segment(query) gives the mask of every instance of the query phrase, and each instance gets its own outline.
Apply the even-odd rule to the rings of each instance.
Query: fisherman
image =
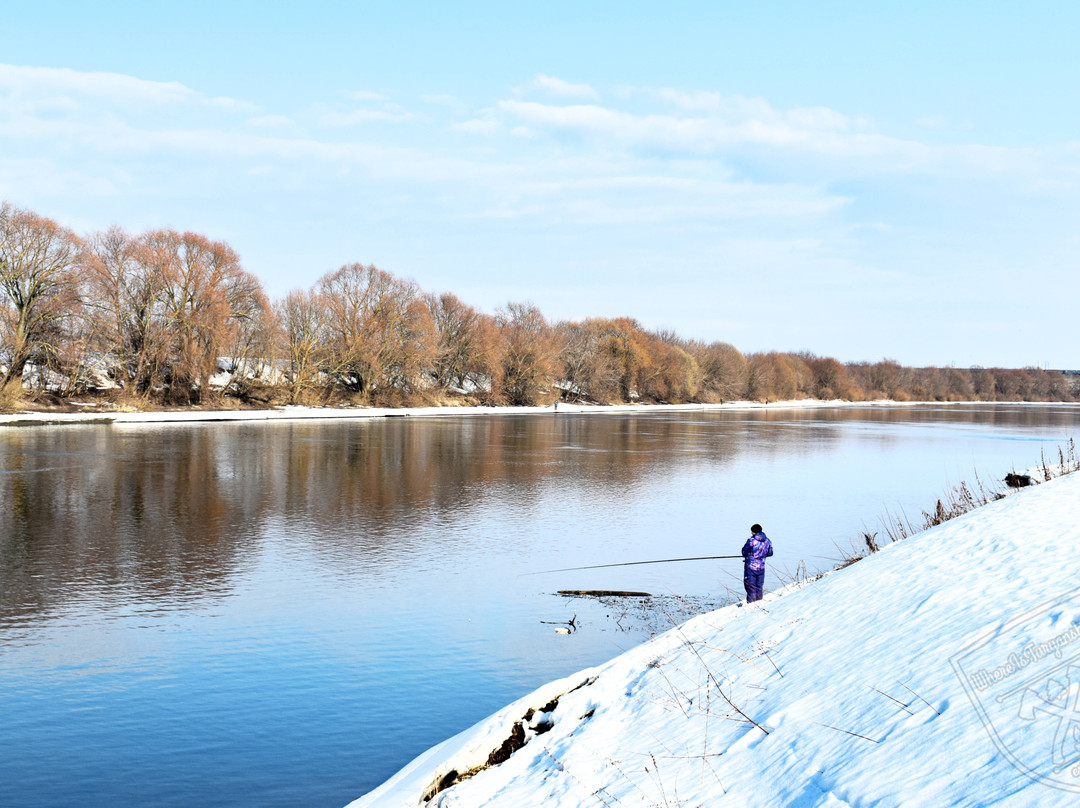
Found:
[[[760,524],[754,524],[751,528],[752,536],[747,540],[742,549],[742,554],[744,561],[744,583],[748,603],[757,601],[762,598],[765,572],[765,559],[773,555],[773,547],[771,541],[765,534]]]

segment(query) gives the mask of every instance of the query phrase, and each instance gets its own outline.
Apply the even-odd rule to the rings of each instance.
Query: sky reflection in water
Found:
[[[1030,467],[1075,433],[1080,414],[1076,407],[946,407],[894,409],[415,419],[358,422],[6,429],[0,435],[0,724],[0,805],[340,805],[373,787],[418,753],[548,680],[605,660],[666,624],[664,614],[644,623],[614,606],[557,597],[557,589],[633,589],[666,596],[663,609],[702,608],[741,590],[739,562],[700,562],[535,575],[540,570],[659,558],[737,553],[751,522],[762,522],[778,549],[767,587],[804,561],[810,570],[824,569],[865,530],[880,531],[885,512],[916,518],[952,485]],[[540,621],[567,620],[576,610],[582,629],[568,638]]]

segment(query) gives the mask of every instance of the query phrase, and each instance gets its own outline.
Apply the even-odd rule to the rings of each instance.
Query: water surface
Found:
[[[1076,432],[1080,407],[1035,405],[589,415],[405,418],[340,422],[0,428],[0,806],[339,806],[376,786],[415,755],[545,682],[608,659],[690,609],[721,603],[741,590],[739,562],[713,561],[535,575],[542,570],[669,557],[737,554],[752,522],[762,522],[777,548],[767,589],[804,564],[811,571],[826,568],[865,531],[882,532],[881,516],[907,514],[913,521],[952,485],[1032,466]],[[663,596],[646,616],[638,605],[561,599],[558,589],[633,589]],[[580,630],[567,638],[542,621],[566,621],[577,611]]]

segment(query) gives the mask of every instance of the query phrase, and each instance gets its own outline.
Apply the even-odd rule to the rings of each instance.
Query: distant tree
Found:
[[[269,359],[277,342],[277,325],[273,310],[260,281],[252,274],[242,271],[226,277],[224,291],[229,307],[229,324],[225,332],[228,341],[223,343],[232,376],[229,392],[243,399],[255,398],[274,381],[273,367]]]
[[[563,346],[561,357],[567,380],[575,388],[598,401],[629,401],[652,397],[657,386],[655,379],[667,370],[661,360],[666,357],[661,340],[657,335],[647,334],[633,318],[622,317],[613,319],[601,318],[589,319],[582,323],[566,324],[559,331],[567,341]]]
[[[534,405],[540,402],[542,394],[553,384],[559,356],[559,338],[538,307],[531,303],[510,302],[496,313],[496,321],[504,343],[502,391],[506,401],[512,405]]]
[[[1034,401],[1063,401],[1069,399],[1067,379],[1060,371],[1049,371],[1036,367],[1029,367],[1024,370],[1031,379],[1032,384],[1030,392],[1030,399]]]
[[[833,357],[819,357],[809,354],[801,357],[809,368],[812,380],[811,395],[815,398],[822,400],[828,400],[840,398],[852,400],[853,385],[847,368]]]
[[[27,363],[33,360],[40,366],[45,366],[56,360],[64,338],[64,320],[72,316],[81,303],[78,293],[79,269],[82,250],[81,240],[70,231],[37,214],[3,202],[0,206],[0,306],[0,335],[6,368],[0,378],[0,392],[16,379],[21,382]]]
[[[168,365],[170,336],[161,292],[166,278],[152,260],[147,237],[136,237],[115,226],[88,237],[86,268],[89,306],[97,326],[96,331],[100,353],[109,358],[111,371],[119,384],[129,390],[149,397],[155,384],[162,384],[164,371]]]
[[[316,286],[326,302],[331,353],[329,369],[340,385],[369,398],[381,389],[382,394],[415,391],[421,384],[421,373],[435,361],[436,335],[429,311],[421,299],[419,287],[413,282],[400,280],[374,266],[353,263],[325,275]]]
[[[651,360],[647,366],[641,392],[650,400],[667,403],[681,403],[691,401],[696,397],[700,386],[701,372],[695,359],[683,346],[685,342],[668,330],[649,335],[649,355]]]
[[[788,400],[795,399],[801,391],[810,388],[811,373],[806,363],[801,359],[791,354],[776,352],[750,354],[747,358],[748,368],[748,394],[751,399]]]
[[[651,377],[656,370],[656,363],[650,350],[653,342],[635,319],[622,317],[611,321],[608,349],[615,360],[619,369],[620,391],[622,400],[629,401],[642,398],[642,391],[649,386]]]
[[[328,307],[323,296],[312,290],[293,290],[284,299],[276,302],[274,308],[278,333],[286,363],[285,373],[290,403],[295,404],[303,403],[319,387],[318,380],[329,359]]]
[[[447,293],[440,295],[428,294],[423,297],[437,336],[432,372],[439,388],[445,391],[456,389],[478,395],[483,399],[489,398],[501,378],[502,341],[494,319],[465,304],[452,294]]]
[[[745,397],[747,393],[748,372],[746,358],[733,346],[724,342],[692,343],[689,350],[696,360],[701,372],[701,394],[706,401],[729,401]]]
[[[162,374],[168,400],[178,403],[194,403],[210,395],[210,377],[215,373],[222,351],[236,347],[243,326],[258,311],[261,318],[268,305],[259,282],[242,269],[237,254],[224,242],[213,241],[199,234],[163,229],[148,232],[142,236],[143,249],[140,254],[157,298],[151,307],[159,320],[168,347],[164,367],[154,368]]]
[[[984,368],[976,365],[970,367],[968,372],[973,391],[973,396],[976,400],[985,401],[994,401],[994,382],[993,375]]]
[[[861,387],[866,397],[870,399],[895,399],[900,393],[901,375],[903,369],[899,363],[891,359],[885,359],[876,363],[852,363],[847,366],[848,370],[856,384]]]
[[[561,349],[559,358],[562,368],[561,374],[571,396],[603,403],[610,403],[620,400],[620,367],[614,352],[609,349],[612,336],[616,331],[611,320],[596,318],[578,322],[562,322],[557,327],[560,337]]]
[[[1010,369],[994,368],[993,372],[995,379],[995,387],[996,399],[1002,401],[1021,401],[1028,398],[1031,387],[1031,378],[1025,371],[1017,369]]]
[[[974,389],[969,372],[955,368],[949,368],[944,370],[946,377],[944,381],[946,399],[952,401],[971,401],[975,399]]]

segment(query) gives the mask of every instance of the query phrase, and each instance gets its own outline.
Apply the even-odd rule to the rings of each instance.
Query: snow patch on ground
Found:
[[[400,417],[477,416],[535,414],[604,414],[727,411],[886,407],[953,406],[949,403],[933,402],[895,402],[886,400],[857,402],[804,399],[767,404],[750,401],[735,401],[722,404],[692,404],[670,405],[648,404],[608,405],[585,405],[561,403],[556,406],[460,406],[389,408],[367,407],[310,407],[286,405],[267,409],[245,410],[118,411],[105,405],[102,412],[64,412],[26,411],[14,413],[0,413],[0,426],[48,425],[109,422],[119,424],[226,421],[330,420]],[[1023,406],[1040,406],[1034,402]]]
[[[895,544],[837,572],[768,595],[756,605],[733,605],[699,616],[610,662],[548,685],[418,758],[381,787],[352,803],[350,808],[423,805],[456,806],[697,806],[730,803],[747,806],[936,805],[1061,806],[1080,790],[1080,669],[1080,534],[1080,473],[1022,491]],[[530,709],[538,710],[558,697],[547,728],[497,765],[482,765]],[[452,771],[476,773],[433,794],[431,787]]]

